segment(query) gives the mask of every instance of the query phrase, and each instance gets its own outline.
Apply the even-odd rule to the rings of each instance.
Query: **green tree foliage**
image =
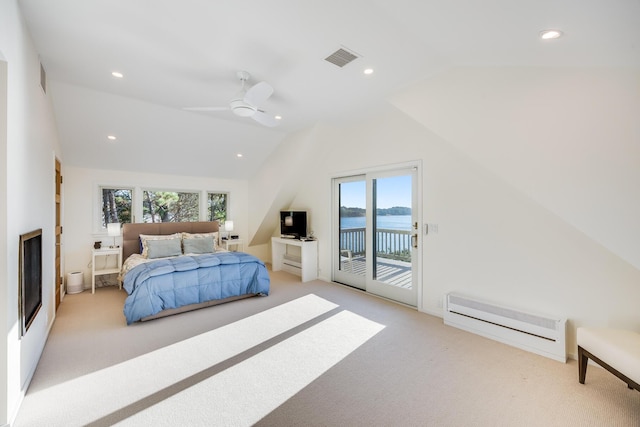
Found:
[[[390,208],[381,208],[377,209],[377,216],[404,215],[411,215],[411,208],[407,207],[392,207]],[[349,207],[341,206],[340,211],[340,217],[364,217],[366,214],[366,210],[363,208],[353,207]]]
[[[381,209],[377,209],[377,215],[380,216],[394,216],[407,215],[411,215],[411,208],[407,207],[394,207]]]
[[[366,213],[366,210],[362,208],[341,206],[340,209],[340,216],[343,217],[364,217]]]
[[[208,220],[210,221],[219,220],[221,224],[226,220],[227,202],[227,194],[223,193],[208,193]]]
[[[102,190],[102,222],[104,227],[109,223],[130,223],[132,216],[132,203],[131,190],[127,189],[105,189]]]
[[[198,221],[199,213],[199,197],[198,193],[181,193],[173,192],[151,191],[145,190],[143,193],[143,216],[144,222],[181,222]]]

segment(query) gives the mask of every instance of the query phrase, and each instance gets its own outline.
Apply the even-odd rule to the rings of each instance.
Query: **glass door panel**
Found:
[[[407,167],[381,172],[373,172],[362,175],[334,179],[334,194],[333,281],[345,284],[365,290],[374,294],[413,306],[417,306],[417,294],[418,226],[417,167]]]
[[[367,284],[367,290],[378,295],[415,306],[417,302],[417,294],[415,284],[414,270],[415,250],[417,246],[417,221],[414,185],[415,170],[398,170],[389,172],[367,175],[370,188],[370,211],[375,213],[371,219],[370,239],[371,243],[369,250],[372,258],[370,279]]]
[[[338,221],[337,225],[338,235],[337,239],[338,243],[335,247],[336,267],[333,280],[365,290],[366,258],[366,184],[364,176],[358,176],[339,179],[335,182],[336,187],[338,212]]]

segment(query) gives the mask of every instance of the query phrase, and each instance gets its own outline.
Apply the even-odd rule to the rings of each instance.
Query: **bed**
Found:
[[[120,277],[123,287],[128,293],[124,307],[124,313],[128,324],[148,320],[250,297],[269,294],[270,280],[264,263],[252,255],[241,252],[230,252],[223,250],[213,250],[212,243],[218,247],[218,221],[210,222],[166,223],[127,223],[123,225],[123,265]]]

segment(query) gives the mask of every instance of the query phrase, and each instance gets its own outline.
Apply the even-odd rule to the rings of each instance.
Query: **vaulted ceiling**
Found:
[[[375,113],[389,98],[454,66],[495,67],[640,67],[640,3],[636,0],[585,1],[581,0],[484,0],[394,0],[307,1],[107,0],[20,0],[20,6],[47,75],[66,165],[84,167],[247,179],[287,135],[318,123],[345,123]],[[236,72],[243,69],[251,73],[250,85],[266,80],[276,92],[259,107],[268,114],[282,116],[277,127],[265,127],[247,117],[236,117],[231,111],[191,112],[183,108],[197,106],[225,107],[241,87]],[[342,47],[359,57],[342,68],[324,59]],[[565,34],[558,40],[540,40],[540,30],[558,28]],[[123,78],[112,77],[113,70],[123,74]],[[364,75],[365,68],[373,68],[373,74]],[[107,135],[118,138],[109,142]]]

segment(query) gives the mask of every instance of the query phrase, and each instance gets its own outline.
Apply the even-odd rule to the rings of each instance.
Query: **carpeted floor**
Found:
[[[248,299],[126,327],[122,309],[125,293],[115,288],[99,288],[94,295],[89,292],[65,296],[38,367],[13,427],[103,425],[157,426],[240,426],[249,425],[272,426],[640,426],[640,392],[629,390],[623,382],[596,366],[589,366],[586,385],[578,384],[576,361],[563,364],[443,325],[441,319],[335,284],[318,281],[303,284],[285,272],[272,273],[272,295]]]

